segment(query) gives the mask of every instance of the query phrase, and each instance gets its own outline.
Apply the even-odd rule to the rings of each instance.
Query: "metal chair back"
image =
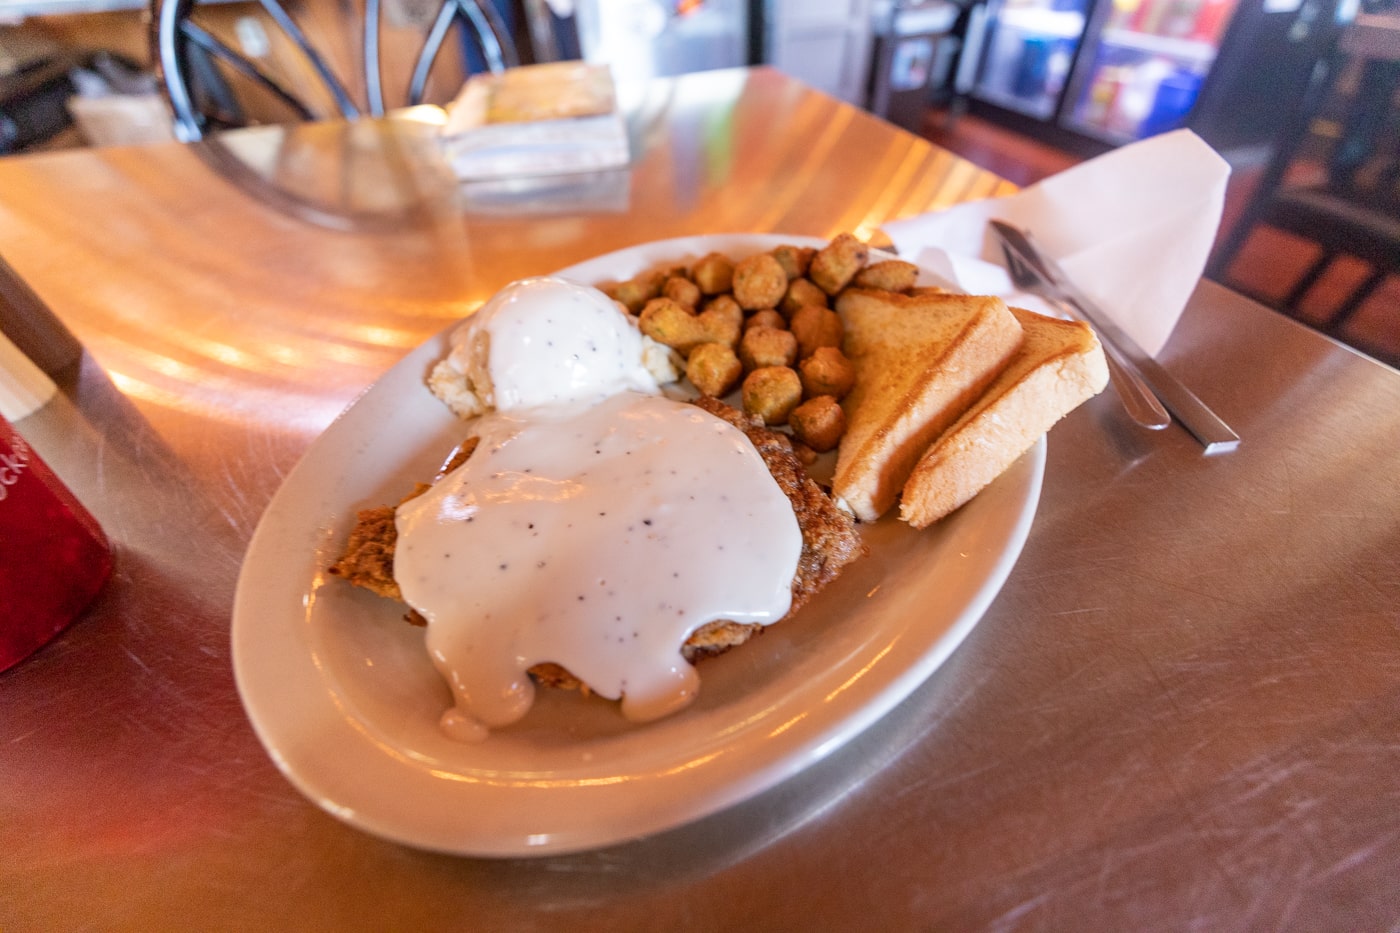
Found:
[[[1317,318],[1316,310],[1305,312],[1304,304],[1338,259],[1349,256],[1368,267],[1364,277],[1332,307],[1327,308],[1319,328],[1336,336],[1390,275],[1400,274],[1400,42],[1390,49],[1390,57],[1357,54],[1344,31],[1340,48],[1317,62],[1313,80],[1275,150],[1245,210],[1213,256],[1209,275],[1227,284],[1233,260],[1259,225],[1276,228],[1314,245],[1315,258],[1280,301],[1254,296],[1295,317]],[[1338,78],[1346,67],[1353,69],[1350,89],[1341,94]],[[1395,37],[1400,40],[1400,23],[1397,19]]]
[[[220,39],[197,21],[200,0],[154,0],[158,5],[155,13],[153,42],[173,115],[176,137],[188,142],[200,139],[210,132],[249,124],[248,113],[225,76],[225,68],[267,92],[289,110],[297,121],[336,117],[351,119],[364,115],[382,116],[385,112],[380,50],[382,0],[366,0],[362,36],[365,100],[358,103],[330,65],[279,0],[259,0],[263,11],[305,62],[333,109],[324,113],[251,58]],[[422,104],[428,78],[453,25],[459,25],[477,46],[488,69],[496,73],[520,62],[511,34],[492,4],[469,0],[443,0],[423,43],[409,80],[405,100],[408,105]]]

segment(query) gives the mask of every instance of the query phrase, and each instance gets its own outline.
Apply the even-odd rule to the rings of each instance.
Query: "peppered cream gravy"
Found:
[[[684,707],[697,695],[698,676],[679,651],[690,632],[716,619],[769,624],[788,612],[802,538],[789,502],[742,431],[703,411],[663,397],[624,392],[598,403],[485,414],[472,425],[481,442],[468,461],[424,494],[398,507],[395,576],[408,603],[426,617],[428,651],[452,689],[456,704],[441,719],[445,732],[469,740],[524,717],[535,692],[526,670],[539,662],[558,662],[603,697],[622,700],[622,713],[634,722],[654,719]]]

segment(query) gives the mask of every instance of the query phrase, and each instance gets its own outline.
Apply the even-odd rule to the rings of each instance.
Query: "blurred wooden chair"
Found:
[[[199,140],[212,131],[257,123],[242,96],[255,87],[280,112],[293,121],[384,115],[385,109],[381,63],[382,0],[365,0],[361,38],[364,97],[358,101],[329,63],[327,54],[317,48],[279,0],[259,0],[266,18],[293,52],[298,65],[293,81],[272,71],[220,38],[212,28],[201,22],[199,0],[155,0],[152,41],[172,111],[177,138],[187,141]],[[490,0],[441,0],[413,67],[403,101],[408,106],[422,104],[430,73],[454,24],[468,35],[488,69],[496,72],[520,64],[513,37]]]
[[[1317,257],[1280,301],[1254,296],[1295,317],[1309,317],[1301,313],[1304,300],[1337,260],[1346,255],[1363,261],[1369,270],[1318,326],[1335,337],[1389,275],[1400,273],[1400,60],[1400,22],[1393,13],[1384,18],[1364,15],[1342,32],[1337,52],[1319,61],[1313,79],[1294,117],[1289,121],[1248,205],[1211,260],[1210,277],[1229,285],[1230,266],[1252,233],[1263,224],[1316,244]],[[1326,109],[1340,99],[1346,107],[1333,121],[1337,130],[1327,153],[1309,152],[1319,141],[1312,128],[1330,114]],[[1338,96],[1338,78],[1345,66],[1353,69],[1350,94]],[[1299,167],[1311,161],[1322,166],[1319,177],[1299,179]],[[1390,40],[1375,41],[1364,30],[1380,25],[1390,28]]]

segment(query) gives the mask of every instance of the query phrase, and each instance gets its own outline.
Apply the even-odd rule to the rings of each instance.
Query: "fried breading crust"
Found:
[[[393,561],[396,541],[395,508],[391,506],[382,506],[359,511],[341,558],[327,569],[330,574],[343,577],[353,584],[369,590],[380,596],[402,602],[402,593],[393,575]]]
[[[744,413],[716,399],[701,397],[692,403],[743,431],[762,457],[769,470],[791,504],[801,530],[803,545],[793,583],[793,597],[789,615],[796,611],[839,574],[844,567],[864,554],[864,548],[851,517],[836,507],[828,495],[808,475],[795,454],[788,436],[765,428],[761,419]]]
[[[865,551],[852,518],[835,506],[825,492],[807,475],[788,438],[763,426],[761,419],[740,412],[717,399],[701,397],[692,403],[739,429],[749,438],[793,508],[802,536],[802,547],[792,585],[792,600],[787,619]],[[402,602],[402,594],[393,577],[393,558],[397,535],[392,506],[360,510],[342,556],[327,569],[329,573],[384,597]],[[719,654],[741,644],[762,631],[764,625],[719,620],[704,625],[691,634],[682,648],[682,655],[690,662]],[[537,681],[550,686],[586,690],[586,686],[559,664],[543,663],[529,669]],[[415,612],[410,612],[408,620],[422,625],[423,619]]]

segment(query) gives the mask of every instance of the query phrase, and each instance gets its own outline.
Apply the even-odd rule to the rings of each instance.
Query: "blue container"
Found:
[[[1049,63],[1054,47],[1054,40],[1048,37],[1034,36],[1025,38],[1013,85],[1013,93],[1018,97],[1025,99],[1035,99],[1045,91],[1049,69]]]
[[[1193,72],[1178,70],[1167,76],[1159,83],[1151,110],[1142,123],[1139,135],[1144,138],[1180,127],[1192,108],[1201,88],[1202,76]]]

